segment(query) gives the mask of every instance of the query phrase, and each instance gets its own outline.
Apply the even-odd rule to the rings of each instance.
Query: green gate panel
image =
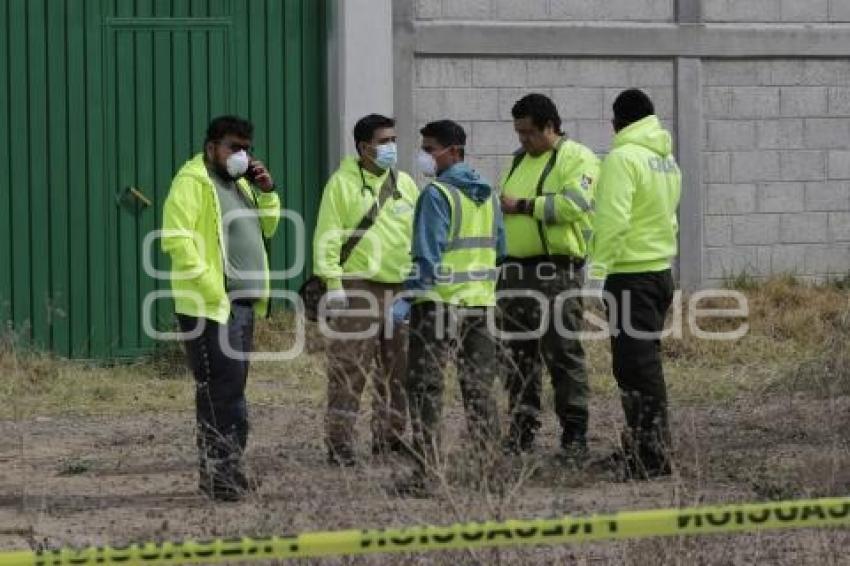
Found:
[[[325,170],[325,1],[303,0],[0,0],[0,139],[0,321],[24,343],[73,358],[133,357],[150,351],[156,344],[142,329],[142,303],[151,292],[168,289],[168,261],[154,239],[149,261],[154,271],[145,270],[144,241],[162,225],[162,207],[175,171],[202,148],[206,125],[212,117],[226,113],[240,114],[254,121],[256,153],[274,172],[287,209],[302,215],[308,228],[306,248],[311,238]],[[272,268],[280,270],[292,265],[299,252],[305,254],[309,273],[309,253],[296,241],[294,226],[285,220],[272,243]],[[173,325],[172,303],[168,298],[156,300],[151,318],[163,329]],[[274,288],[296,290],[302,278],[273,283]]]

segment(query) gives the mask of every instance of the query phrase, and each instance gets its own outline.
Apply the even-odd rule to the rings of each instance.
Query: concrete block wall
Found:
[[[795,23],[844,22],[850,21],[850,3],[846,0],[704,0],[704,17],[707,22],[717,22],[740,23],[750,22],[759,23]]]
[[[678,263],[689,287],[717,285],[743,272],[758,277],[788,272],[813,281],[850,274],[850,59],[850,26],[850,0],[483,0],[395,0],[408,6],[407,19],[398,28],[406,39],[398,44],[408,52],[401,67],[403,116],[417,128],[408,130],[411,139],[426,121],[448,116],[466,127],[470,160],[488,178],[497,182],[517,143],[511,124],[510,106],[526,92],[542,92],[556,100],[568,134],[603,155],[611,141],[610,106],[617,91],[632,86],[646,89],[655,100],[662,121],[675,137],[682,136],[680,159],[691,166],[684,173],[682,248],[687,250]],[[588,45],[569,32],[591,28],[600,40]],[[446,48],[441,42],[417,41],[428,37],[446,39],[446,30],[459,39]],[[474,26],[481,46],[463,34],[466,25]],[[504,34],[504,43],[483,40],[489,34]],[[659,38],[654,45],[641,39],[648,31]],[[564,37],[561,49],[552,48],[551,37]],[[696,35],[695,43],[682,43],[685,32]],[[674,24],[707,24],[687,31]],[[535,40],[535,29],[548,39]]]
[[[624,21],[647,22],[668,22],[674,19],[674,0],[668,0],[420,0],[416,0],[416,17],[421,20],[511,20],[532,21],[536,20],[555,21]]]
[[[468,136],[467,147],[471,163],[490,179],[497,183],[501,169],[509,164],[511,154],[519,145],[513,130],[511,108],[518,99],[531,92],[543,93],[552,98],[558,107],[566,134],[599,153],[607,152],[613,133],[611,126],[611,106],[616,95],[625,88],[633,85],[644,89],[653,97],[660,119],[675,133],[674,66],[670,60],[633,61],[604,59],[504,59],[428,57],[416,59],[414,103],[417,129],[429,121],[442,118],[454,119],[464,125]]]
[[[704,273],[710,285],[721,282],[724,278],[744,272],[756,276],[788,272],[811,280],[847,274],[850,263],[850,151],[850,82],[850,61],[798,60],[757,60],[753,61],[708,61],[704,63],[705,155],[704,167],[705,257]]]

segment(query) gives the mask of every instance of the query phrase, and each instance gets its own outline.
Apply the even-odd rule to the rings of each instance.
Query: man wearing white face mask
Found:
[[[327,348],[328,395],[325,434],[329,464],[349,466],[355,464],[354,427],[360,408],[360,398],[370,375],[372,379],[372,453],[379,456],[404,451],[402,439],[406,424],[406,404],[403,382],[406,366],[404,329],[399,324],[388,329],[389,322],[384,316],[410,268],[410,248],[414,206],[419,192],[414,182],[406,173],[394,171],[397,157],[395,123],[391,118],[373,114],[360,119],[353,130],[358,156],[346,156],[325,187],[320,205],[314,242],[314,273],[325,281],[328,291],[325,297],[326,309],[333,314],[327,323],[337,334]],[[363,316],[371,308],[372,314]]]
[[[196,381],[197,444],[199,451],[199,488],[213,500],[237,500],[257,485],[244,474],[240,459],[247,443],[248,423],[245,389],[249,362],[231,353],[248,354],[252,351],[254,317],[266,313],[269,285],[269,269],[264,240],[273,236],[279,220],[280,201],[271,175],[262,163],[250,157],[253,126],[245,120],[234,116],[223,116],[213,120],[208,127],[204,151],[186,163],[175,176],[163,209],[163,250],[170,255],[175,308],[182,332],[195,336],[185,341],[188,363]]]
[[[419,465],[412,477],[396,486],[402,494],[425,494],[432,489],[435,467],[440,460],[440,426],[445,368],[450,360],[455,362],[466,414],[472,452],[485,470],[493,464],[493,449],[499,438],[499,423],[492,387],[498,371],[496,338],[489,332],[487,321],[496,303],[495,292],[498,265],[504,256],[506,248],[502,214],[492,186],[464,161],[466,134],[460,125],[450,119],[428,123],[421,131],[422,142],[417,161],[421,171],[431,178],[417,202],[414,223],[412,253],[415,266],[406,283],[407,290],[414,294],[413,300],[399,299],[392,308],[395,319],[410,316],[408,392],[414,447]]]

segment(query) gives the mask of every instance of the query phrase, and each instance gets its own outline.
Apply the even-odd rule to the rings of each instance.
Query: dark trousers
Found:
[[[188,365],[194,376],[196,384],[196,396],[197,441],[201,474],[228,475],[239,469],[241,456],[246,447],[248,431],[248,417],[245,393],[249,362],[228,355],[224,350],[224,340],[228,340],[231,349],[243,353],[251,353],[253,345],[254,317],[253,306],[232,302],[230,320],[224,326],[211,320],[182,315],[177,315],[182,332],[190,332],[202,323],[204,329],[198,337],[185,342]]]
[[[499,292],[536,292],[542,295],[543,301],[530,297],[516,296],[500,298],[499,305],[502,331],[513,333],[529,332],[540,328],[544,308],[548,311],[548,323],[539,338],[509,339],[504,341],[505,385],[509,392],[512,421],[511,434],[513,439],[524,444],[530,442],[540,424],[539,415],[541,408],[542,370],[544,362],[550,374],[554,393],[555,411],[562,428],[562,443],[585,442],[588,423],[588,385],[584,349],[577,337],[583,318],[583,300],[577,296],[563,299],[556,308],[556,299],[560,293],[581,289],[580,271],[566,266],[508,263],[503,266],[499,287]],[[561,330],[556,323],[555,316],[559,318]]]
[[[475,449],[487,451],[495,445],[499,438],[498,422],[492,389],[497,369],[497,348],[494,336],[488,331],[486,318],[488,310],[484,308],[456,310],[445,305],[430,302],[412,305],[409,334],[409,354],[407,387],[414,448],[428,465],[438,461],[440,443],[439,432],[444,384],[444,370],[449,360],[455,360],[470,435]],[[456,336],[448,330],[454,325],[454,320],[458,320]]]
[[[661,359],[660,338],[666,315],[673,299],[674,285],[670,270],[659,272],[609,275],[604,287],[616,304],[607,304],[609,320],[614,313],[617,320],[611,326],[615,331],[611,341],[614,375],[619,387],[627,428],[624,443],[628,453],[630,449],[648,470],[666,466],[670,441],[667,394]],[[651,336],[635,335],[635,331],[655,334]]]

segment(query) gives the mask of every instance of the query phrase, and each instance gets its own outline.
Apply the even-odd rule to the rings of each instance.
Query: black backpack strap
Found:
[[[383,184],[376,200],[361,220],[354,232],[342,246],[340,254],[340,266],[344,265],[350,256],[354,249],[360,242],[367,232],[373,225],[385,203],[390,197],[397,194],[396,179],[395,172],[390,170]]]

